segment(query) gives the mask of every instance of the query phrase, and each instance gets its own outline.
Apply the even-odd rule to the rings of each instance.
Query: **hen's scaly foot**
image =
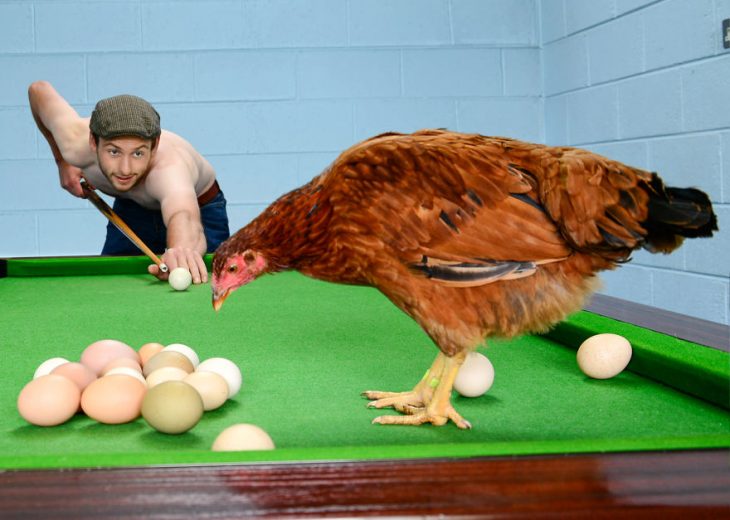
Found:
[[[412,391],[408,392],[391,392],[365,391],[362,395],[372,400],[367,407],[378,408],[392,407],[406,415],[402,416],[382,416],[375,418],[372,422],[378,424],[418,425],[428,423],[438,426],[442,425],[451,420],[460,428],[465,429],[471,428],[471,424],[455,411],[450,402],[451,391],[456,374],[464,359],[465,354],[458,354],[450,359],[440,353],[431,367]]]
[[[360,394],[372,401],[366,405],[370,408],[381,408],[392,407],[399,412],[407,414],[413,414],[424,410],[433,398],[434,390],[439,383],[444,364],[442,355],[439,355],[420,381],[411,391],[403,392],[366,391]]]
[[[371,422],[375,424],[408,425],[419,425],[427,422],[437,426],[443,425],[449,420],[453,421],[458,428],[465,429],[470,429],[472,425],[450,406],[446,411],[446,415],[435,414],[425,409],[415,410],[409,415],[403,415],[399,416],[391,415],[377,417]]]
[[[411,414],[424,409],[430,396],[424,396],[422,392],[417,391],[404,392],[391,392],[369,391],[363,392],[363,396],[372,401],[366,405],[370,408],[381,408],[392,407],[402,413]]]

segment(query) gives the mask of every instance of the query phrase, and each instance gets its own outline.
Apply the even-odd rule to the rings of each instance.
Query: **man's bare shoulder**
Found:
[[[174,184],[189,184],[198,196],[215,181],[215,171],[208,161],[186,140],[172,132],[163,129],[154,162],[149,174],[147,181],[152,191],[156,191],[161,188],[165,191],[172,189]]]
[[[201,155],[193,146],[191,143],[179,135],[167,130],[162,130],[160,138],[160,148],[157,152],[169,153],[172,155],[176,155],[196,157]]]
[[[163,130],[160,139],[156,152],[154,168],[167,169],[171,167],[178,168],[182,167],[191,169],[197,173],[206,168],[210,168],[209,164],[197,150],[186,140],[175,133]]]

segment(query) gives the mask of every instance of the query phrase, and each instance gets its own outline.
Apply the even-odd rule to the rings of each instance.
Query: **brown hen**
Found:
[[[537,145],[515,140],[426,129],[412,134],[383,134],[356,145],[342,153],[329,168],[306,185],[281,197],[250,223],[218,248],[213,263],[213,304],[217,311],[230,292],[264,274],[293,269],[311,277],[332,282],[374,286],[419,324],[440,350],[428,373],[411,391],[398,393],[370,391],[364,393],[374,408],[393,407],[404,415],[380,416],[374,422],[392,424],[443,424],[450,420],[463,429],[471,426],[450,404],[453,381],[466,355],[491,336],[506,337],[545,330],[579,308],[597,286],[596,273],[628,260],[632,251],[640,247],[666,253],[678,248],[684,237],[710,237],[717,228],[709,197],[697,189],[665,188],[658,176],[580,149]]]

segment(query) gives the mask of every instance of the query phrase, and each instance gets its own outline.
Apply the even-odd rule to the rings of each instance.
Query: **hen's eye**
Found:
[[[238,267],[237,264],[233,264],[228,267],[228,272],[230,273],[234,273],[236,272]]]

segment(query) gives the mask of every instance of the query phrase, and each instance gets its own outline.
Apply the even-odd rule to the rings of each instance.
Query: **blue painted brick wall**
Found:
[[[215,165],[229,199],[232,228],[240,228],[282,193],[310,179],[353,142],[386,131],[411,131],[426,127],[443,127],[525,137],[537,141],[544,140],[537,0],[407,0],[389,3],[360,0],[255,0],[171,1],[20,0],[0,2],[0,162],[0,256],[75,254],[97,254],[103,241],[104,222],[91,206],[62,192],[47,144],[34,126],[27,104],[27,87],[33,80],[48,79],[82,116],[88,116],[98,99],[127,91],[151,100],[161,114],[163,126],[188,138]],[[91,232],[77,232],[84,219],[93,224]]]
[[[232,228],[242,227],[279,195],[312,178],[349,145],[383,131],[411,131],[426,127],[442,127],[549,143],[579,145],[644,168],[660,169],[671,182],[694,184],[710,192],[722,223],[730,217],[730,106],[725,99],[730,87],[730,63],[719,34],[720,21],[730,16],[727,0],[234,0],[192,1],[2,0],[0,4],[0,195],[0,256],[97,254],[103,241],[105,222],[88,203],[62,192],[48,147],[34,125],[27,104],[27,86],[35,79],[49,79],[81,115],[88,116],[98,98],[128,91],[153,101],[165,127],[188,138],[215,166],[228,196]],[[728,269],[718,259],[730,257],[730,232],[710,241],[691,241],[676,255],[662,258],[640,252],[632,263],[606,276],[606,292],[728,324]],[[665,301],[666,283],[689,291],[686,300]]]
[[[730,102],[730,52],[722,48],[721,21],[730,17],[730,3],[726,0],[611,0],[586,2],[579,0],[543,0],[540,5],[541,23],[541,44],[544,60],[545,142],[581,146],[632,165],[659,172],[669,185],[700,187],[712,197],[721,230],[712,240],[687,240],[680,250],[668,256],[638,252],[631,263],[604,275],[605,293],[725,324],[730,323],[730,149]]]

